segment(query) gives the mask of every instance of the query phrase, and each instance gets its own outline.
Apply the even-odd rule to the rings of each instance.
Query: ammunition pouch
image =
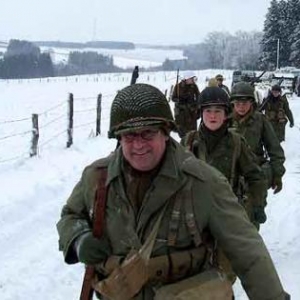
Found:
[[[175,252],[168,255],[163,255],[151,258],[150,259],[148,265],[148,273],[149,281],[153,284],[160,283],[168,283],[175,282],[182,279],[195,274],[199,272],[207,261],[208,256],[206,247],[204,245],[193,249]],[[97,271],[107,276],[120,266],[124,258],[120,256],[110,256],[105,264],[101,264],[96,266]]]
[[[207,250],[205,246],[201,246],[201,247],[189,250],[182,251],[176,252],[170,254],[151,258],[148,266],[150,282],[153,283],[168,283],[175,282],[182,279],[195,274],[199,272],[203,267],[207,259]]]
[[[278,122],[281,123],[287,123],[287,119],[285,113],[286,112],[282,109],[279,109],[278,114]]]

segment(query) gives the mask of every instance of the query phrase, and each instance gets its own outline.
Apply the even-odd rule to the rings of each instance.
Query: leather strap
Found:
[[[103,233],[104,222],[106,202],[107,198],[107,189],[106,185],[107,173],[107,167],[103,168],[100,168],[99,173],[99,179],[95,197],[93,213],[93,226],[92,231],[94,236],[100,238]],[[94,292],[92,285],[94,278],[95,274],[95,270],[94,266],[86,266],[80,297],[80,300],[92,300]]]

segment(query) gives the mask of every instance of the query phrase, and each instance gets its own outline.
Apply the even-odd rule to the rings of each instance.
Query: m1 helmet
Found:
[[[281,92],[281,86],[278,84],[276,84],[272,86],[271,91],[276,91]]]
[[[204,107],[211,106],[222,106],[226,108],[226,110],[228,110],[230,105],[229,98],[228,94],[221,88],[216,86],[211,86],[213,87],[207,87],[201,92],[200,97],[200,106],[202,111]]]
[[[254,88],[250,83],[244,82],[239,82],[234,85],[233,86],[231,90],[230,100],[233,101],[237,100],[242,101],[246,101],[250,100],[254,102],[255,100],[254,92]]]
[[[142,128],[155,126],[167,128],[171,130],[175,129],[175,124],[171,110],[167,100],[164,94],[160,90],[153,86],[146,84],[135,84],[126,87],[119,91],[112,102],[110,116],[110,126],[108,134],[108,138],[117,138],[119,134],[126,132],[135,131]]]
[[[223,81],[224,79],[223,75],[221,74],[217,74],[215,77],[216,80],[220,80]]]

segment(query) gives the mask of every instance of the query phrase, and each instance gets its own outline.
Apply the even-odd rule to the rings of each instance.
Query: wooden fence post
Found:
[[[38,155],[37,154],[37,149],[39,137],[39,133],[38,118],[38,114],[32,114],[32,137],[30,153],[30,157]]]
[[[68,149],[73,143],[73,120],[74,106],[74,102],[73,95],[71,92],[69,95],[68,103],[69,101],[68,119],[68,129],[67,127],[68,140],[66,146]]]
[[[102,100],[102,94],[100,93],[97,98],[97,111],[96,116],[97,114],[96,119],[96,136],[101,134],[101,114],[102,106],[101,108]]]

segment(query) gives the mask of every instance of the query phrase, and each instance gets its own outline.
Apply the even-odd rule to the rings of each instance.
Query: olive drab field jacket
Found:
[[[75,239],[84,232],[91,230],[91,219],[93,204],[97,183],[98,171],[100,167],[108,167],[107,185],[108,195],[105,216],[105,226],[104,235],[109,241],[111,255],[126,256],[132,248],[138,249],[145,241],[164,206],[168,205],[159,228],[152,253],[152,257],[163,255],[201,246],[201,235],[204,230],[209,230],[217,240],[232,264],[234,270],[239,277],[250,299],[255,300],[265,300],[269,299],[278,300],[284,299],[284,292],[275,268],[264,243],[254,226],[250,223],[244,210],[235,197],[226,178],[219,172],[202,161],[198,160],[175,141],[171,139],[168,143],[166,151],[162,164],[145,197],[139,212],[135,213],[125,192],[121,165],[122,159],[122,151],[121,146],[108,157],[94,162],[84,170],[81,178],[75,187],[62,211],[61,217],[57,225],[59,236],[59,245],[67,263],[76,263],[78,259],[72,247]],[[175,203],[179,203],[179,217],[174,241],[170,244],[170,226]],[[154,298],[155,291],[151,285],[146,284],[144,288],[134,299],[145,300],[150,300]]]
[[[288,101],[285,95],[284,96],[280,96],[276,98],[272,97],[272,95],[269,95],[265,105],[264,108],[265,115],[266,115],[269,121],[276,123],[286,123],[288,118],[290,123],[294,123],[293,115],[291,109],[290,109]]]
[[[288,119],[292,127],[294,124],[294,120],[292,112],[290,109],[288,101],[285,95],[283,96],[276,97],[276,98],[271,95],[269,95],[267,99],[264,101],[266,101],[264,107],[263,106],[264,113],[272,125],[275,132],[280,142],[284,141],[285,139],[285,127]]]
[[[255,110],[253,110],[243,117],[239,117],[234,112],[230,118],[230,127],[238,133],[242,135],[251,149],[258,159],[258,163],[260,166],[269,160],[272,170],[273,176],[281,178],[285,174],[285,169],[284,165],[285,157],[284,152],[270,123],[267,119],[265,115]]]
[[[173,90],[172,99],[175,103],[184,105],[193,104],[199,104],[199,98],[200,92],[197,85],[195,83],[193,84],[187,84],[183,81],[177,84],[176,84]]]
[[[201,128],[198,131],[189,133],[181,142],[185,147],[190,147],[190,150],[194,153],[196,157],[203,160],[220,171],[228,180],[231,185],[234,192],[238,198],[244,196],[239,194],[239,177],[243,176],[249,188],[249,191],[252,204],[259,205],[263,203],[266,186],[265,177],[262,169],[255,163],[256,157],[247,144],[244,138],[240,135],[226,130],[223,135],[219,137],[218,142],[209,154],[207,150],[207,143]]]

